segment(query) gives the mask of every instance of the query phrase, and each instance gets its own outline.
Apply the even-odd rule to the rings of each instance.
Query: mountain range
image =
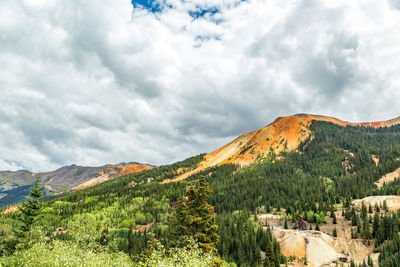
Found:
[[[93,167],[72,165],[62,167],[54,171],[37,173],[26,170],[12,171],[0,171],[0,207],[24,200],[37,177],[40,177],[40,182],[44,187],[45,194],[50,194],[68,190],[73,190],[85,188],[120,176],[152,168],[153,166],[146,164],[142,164],[134,162],[128,162],[130,163],[109,164],[97,167]]]
[[[344,121],[331,117],[318,115],[304,114],[296,114],[296,115],[277,118],[274,122],[261,129],[241,135],[233,141],[211,153],[206,156],[206,165],[210,166],[229,163],[234,163],[242,165],[248,165],[252,163],[261,155],[266,153],[272,149],[277,153],[286,149],[289,150],[297,149],[300,143],[311,137],[311,131],[308,129],[312,121],[325,121],[344,126],[354,126],[380,128],[381,127],[389,127],[393,125],[400,124],[400,117],[386,121],[358,123],[352,123]]]
[[[309,127],[312,121],[324,121],[331,122],[338,125],[345,126],[374,127],[372,128],[389,127],[400,123],[400,116],[391,120],[375,122],[353,123],[341,120],[333,117],[308,114],[297,114],[290,116],[280,117],[275,120],[264,128],[243,134],[224,146],[206,155],[204,161],[200,162],[197,168],[177,175],[171,179],[167,179],[162,182],[167,183],[183,180],[194,174],[204,170],[210,167],[225,164],[238,164],[241,166],[246,166],[265,156],[271,151],[278,153],[285,150],[293,150],[297,149],[300,143],[310,138],[312,135]],[[0,207],[24,200],[29,193],[29,189],[39,175],[44,186],[45,194],[50,194],[68,190],[73,190],[86,188],[120,176],[147,170],[155,166],[147,164],[128,162],[130,163],[109,164],[97,167],[78,166],[74,164],[69,166],[65,166],[53,171],[40,173],[35,173],[27,170],[11,171],[0,171]]]
[[[220,241],[215,245],[222,259],[234,262],[241,266],[259,266],[271,249],[296,266],[303,266],[300,262],[307,262],[309,266],[330,266],[334,264],[355,261],[357,265],[367,261],[384,266],[398,266],[382,264],[392,260],[393,253],[400,245],[394,238],[397,234],[400,220],[395,212],[400,209],[400,117],[388,121],[359,123],[346,122],[332,117],[307,114],[297,114],[290,116],[280,117],[261,129],[241,135],[232,141],[211,153],[194,156],[173,164],[158,166],[143,164],[124,163],[94,167],[67,166],[52,172],[38,174],[27,171],[1,172],[4,199],[10,203],[23,200],[36,177],[40,176],[48,194],[53,194],[44,201],[43,218],[39,224],[48,229],[47,233],[74,231],[71,225],[83,225],[89,217],[97,226],[96,231],[102,227],[110,227],[109,245],[132,256],[137,255],[146,249],[147,232],[155,234],[162,240],[168,242],[171,224],[168,218],[177,214],[175,209],[179,206],[179,200],[192,185],[197,186],[204,180],[211,190],[208,201],[214,208]],[[17,211],[18,207],[14,206],[2,212],[4,220],[3,235],[12,240],[10,213]],[[274,249],[266,247],[263,231],[269,233],[275,238]],[[279,241],[280,250],[276,250]]]
[[[312,137],[312,134],[309,128],[313,121],[324,121],[333,123],[342,126],[347,126],[370,127],[374,128],[389,127],[395,125],[400,124],[400,116],[386,121],[357,123],[353,123],[341,120],[333,117],[308,114],[298,114],[290,116],[279,117],[271,123],[263,128],[258,130],[243,134],[222,147],[206,155],[204,161],[199,164],[198,168],[169,180],[163,182],[168,183],[183,180],[194,174],[204,170],[210,167],[225,164],[238,164],[241,166],[247,166],[254,162],[259,158],[265,157],[271,151],[278,153],[284,151],[296,150],[301,143]]]

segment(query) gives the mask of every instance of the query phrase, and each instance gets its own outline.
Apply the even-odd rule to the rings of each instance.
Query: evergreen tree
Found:
[[[265,257],[264,265],[265,267],[266,262],[270,265],[267,265],[272,267],[272,266],[276,267],[275,264],[275,257],[273,243],[271,240],[267,245],[265,249]]]
[[[173,235],[182,243],[186,237],[192,237],[199,243],[199,247],[207,251],[209,251],[216,247],[220,237],[217,233],[218,227],[215,223],[214,208],[207,202],[211,191],[209,188],[209,184],[204,181],[204,176],[199,181],[199,186],[197,189],[192,185],[188,185],[184,198],[180,198],[179,205],[176,210],[172,227]]]
[[[31,189],[30,194],[31,199],[28,200],[22,203],[20,210],[20,215],[19,220],[21,223],[20,227],[14,230],[21,243],[26,243],[27,239],[32,237],[32,228],[34,224],[37,220],[39,216],[42,205],[38,200],[42,195],[42,188],[39,183],[40,178],[37,178],[34,187]]]
[[[371,257],[370,256],[369,254],[368,257],[367,262],[368,266],[369,266],[373,267],[373,262]]]
[[[380,218],[378,213],[375,213],[373,221],[373,230],[372,234],[374,238],[376,238],[378,233],[378,229],[380,224]]]
[[[270,267],[271,265],[268,257],[265,257],[264,261],[263,262],[263,267]]]
[[[385,230],[383,220],[380,220],[380,221],[377,232],[375,238],[376,239],[375,243],[375,247],[377,247],[384,242],[385,238]]]
[[[304,260],[303,264],[307,266],[308,264],[308,260],[306,255],[304,258]]]
[[[337,237],[337,231],[336,226],[333,230],[333,236],[336,237]]]
[[[375,210],[378,214],[380,211],[380,209],[377,203],[375,203]]]
[[[365,239],[367,239],[369,241],[372,237],[372,235],[370,229],[369,221],[367,218],[365,221],[364,219],[363,226],[363,231]]]
[[[335,214],[334,212],[332,217],[333,219],[333,224],[337,224],[337,219]]]
[[[367,208],[364,203],[365,202],[362,202],[361,217],[364,221],[365,218],[367,218]]]
[[[358,223],[358,217],[354,209],[352,209],[350,213],[351,213],[351,218],[352,226],[356,226]]]
[[[387,213],[389,210],[385,199],[383,202],[383,208]]]
[[[130,223],[129,228],[128,237],[127,235],[128,241],[128,253],[131,257],[133,254],[134,248],[135,246],[133,232],[134,234],[134,228],[132,223]]]

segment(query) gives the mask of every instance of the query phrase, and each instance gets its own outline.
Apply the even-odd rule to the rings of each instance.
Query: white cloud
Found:
[[[42,0],[38,1],[2,0],[0,7],[0,169],[30,168],[45,171],[67,164],[95,165],[123,161],[138,161],[156,164],[169,163],[198,153],[211,151],[241,133],[262,127],[278,116],[303,112],[331,115],[347,120],[380,120],[398,116],[397,102],[399,98],[400,40],[398,33],[400,14],[397,1],[360,0],[356,1],[271,1],[251,0],[243,2],[237,0],[165,1],[172,8],[166,8],[160,13],[154,14],[142,9],[135,10],[132,17],[131,1],[70,1]],[[189,12],[203,9],[217,8],[219,12],[196,18],[190,17]]]
[[[400,1],[398,0],[388,0],[391,6],[396,9],[400,10]]]

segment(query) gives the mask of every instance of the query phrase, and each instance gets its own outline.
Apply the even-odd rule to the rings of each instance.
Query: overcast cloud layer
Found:
[[[279,116],[304,112],[334,116],[349,121],[372,121],[389,119],[400,115],[400,0],[319,1],[211,0],[184,1],[180,0],[159,1],[163,10],[157,13],[138,7],[133,11],[129,0],[68,0],[1,0],[0,5],[0,170],[14,170],[24,168],[45,171],[69,164],[92,165],[130,161],[158,164],[170,163],[203,152],[210,152],[242,133],[263,127]]]

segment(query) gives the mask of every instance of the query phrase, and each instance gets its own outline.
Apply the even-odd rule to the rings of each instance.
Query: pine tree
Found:
[[[263,262],[263,267],[270,267],[271,265],[268,257],[266,257]]]
[[[372,267],[373,267],[373,262],[371,257],[369,256],[371,255],[368,255],[367,264]]]
[[[330,217],[333,218],[334,214],[334,208],[335,207],[331,206],[330,213]]]
[[[279,267],[280,265],[280,246],[279,242],[275,239],[273,240],[274,254],[274,260],[275,266]]]
[[[380,209],[377,203],[375,203],[375,210],[378,214],[380,211]]]
[[[134,249],[135,245],[134,241],[135,241],[133,237],[134,229],[132,222],[131,224],[130,222],[128,236],[127,235],[128,242],[128,254],[131,256],[134,254],[132,253]]]
[[[333,220],[333,224],[337,224],[337,219],[335,213],[333,213],[333,218],[332,216]]]
[[[364,203],[363,201],[362,203],[361,216],[363,220],[366,218],[367,218],[367,212],[368,214],[367,209],[367,208]]]
[[[379,224],[377,232],[375,236],[376,241],[375,243],[375,247],[377,247],[384,242],[385,238],[385,230],[383,221],[381,220]]]
[[[372,236],[370,229],[369,220],[364,220],[363,231],[366,239],[369,240],[373,237]]]
[[[378,213],[375,213],[373,221],[373,229],[372,233],[373,237],[375,237],[376,238],[378,233],[378,229],[380,224],[380,218]]]
[[[336,237],[337,237],[337,231],[336,226],[333,230],[333,236]]]
[[[288,225],[287,220],[285,217],[284,225],[284,229],[288,229]]]
[[[275,257],[273,243],[271,240],[267,245],[265,249],[265,256],[264,267],[266,263],[270,265],[268,266],[275,266],[274,259],[275,261]]]
[[[218,227],[215,223],[214,207],[207,203],[211,191],[209,188],[209,184],[204,181],[204,177],[202,177],[199,182],[199,186],[197,189],[192,185],[188,185],[184,198],[180,198],[179,205],[176,210],[172,227],[172,234],[181,244],[185,237],[193,237],[198,243],[200,247],[207,251],[209,251],[216,247],[219,240],[219,236],[217,233]]]
[[[389,210],[385,199],[383,202],[383,208],[387,213]]]
[[[20,227],[14,230],[21,243],[26,243],[27,239],[32,237],[32,228],[34,224],[37,220],[39,216],[42,205],[38,200],[42,194],[42,188],[39,183],[40,178],[36,178],[35,186],[31,189],[30,194],[31,199],[28,200],[22,204],[20,209],[21,213],[19,219],[21,223]]]

